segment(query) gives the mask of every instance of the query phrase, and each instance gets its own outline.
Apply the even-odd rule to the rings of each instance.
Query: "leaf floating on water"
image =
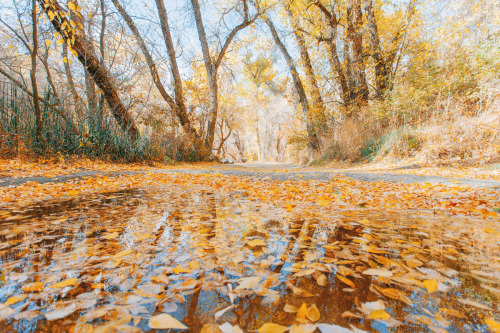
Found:
[[[129,250],[124,250],[117,253],[112,257],[115,259],[117,259],[128,255],[132,253],[133,252],[135,251],[131,249],[127,249]]]
[[[284,311],[287,313],[297,313],[299,309],[298,307],[292,305],[287,303],[284,308]]]
[[[306,314],[307,318],[313,322],[315,322],[319,320],[320,318],[320,313],[318,309],[314,303],[313,305],[309,306]]]
[[[292,289],[293,293],[299,296],[304,297],[312,297],[317,296],[305,290],[298,287],[293,286],[289,287]]]
[[[390,298],[394,299],[399,300],[407,304],[412,305],[413,303],[406,295],[403,291],[393,288],[387,288],[383,289],[378,289],[382,294]]]
[[[350,286],[351,288],[356,289],[356,287],[354,283],[352,281],[345,277],[339,274],[337,274],[337,278],[344,283]]]
[[[200,268],[198,261],[187,261],[189,266],[191,270],[196,270]]]
[[[164,274],[160,274],[160,275],[152,277],[152,281],[160,284],[169,285],[169,278]]]
[[[495,320],[496,319],[490,318],[486,318],[485,321],[485,323],[488,327],[493,333],[500,333],[500,323]]]
[[[260,327],[257,332],[260,333],[283,333],[287,331],[288,329],[288,327],[272,323],[266,323]]]
[[[305,320],[308,308],[306,304],[307,303],[303,303],[299,309],[298,310],[296,316],[297,320],[301,322],[304,322]]]
[[[256,287],[259,283],[261,279],[262,278],[256,277],[247,277],[245,278],[241,278],[239,281],[240,285],[239,283],[238,287],[234,289],[236,290],[249,289],[252,289]]]
[[[54,284],[48,287],[51,288],[62,288],[76,284],[78,281],[78,279],[76,278],[69,278],[71,279],[67,279]]]
[[[390,271],[385,269],[375,269],[371,268],[373,269],[368,269],[362,272],[365,275],[379,276],[386,277],[392,277],[393,275],[394,274]]]
[[[387,320],[391,318],[390,314],[384,310],[375,310],[370,313],[369,316],[370,319]]]
[[[261,239],[254,239],[247,242],[247,243],[250,247],[265,246],[265,242]]]
[[[63,318],[71,314],[77,310],[77,308],[75,304],[74,303],[64,308],[56,310],[49,312],[47,312],[44,314],[47,320],[52,321],[50,320],[55,320]]]
[[[412,258],[406,261],[408,267],[413,268],[422,266],[423,264],[420,260]]]
[[[183,282],[178,288],[178,289],[185,290],[193,289],[197,286],[198,282],[197,280],[190,278]]]
[[[29,296],[27,295],[21,295],[19,296],[15,296],[9,297],[5,303],[2,305],[7,306],[9,306],[18,303],[18,302],[23,300],[27,298]]]
[[[175,274],[190,273],[193,271],[191,269],[178,265],[173,269],[173,273]]]
[[[212,324],[205,324],[202,328],[200,332],[201,333],[220,333],[222,332],[218,325]]]
[[[243,332],[239,326],[232,326],[231,324],[227,323],[224,324],[219,326],[219,328],[222,332],[223,333],[243,333]]]
[[[228,311],[236,307],[236,305],[232,304],[234,305],[231,305],[215,313],[215,320],[217,320],[221,317]]]
[[[467,318],[463,313],[459,311],[454,309],[440,308],[440,311],[444,314],[448,316],[457,317],[455,318],[465,319]]]
[[[109,240],[110,240],[115,238],[119,236],[118,232],[114,232],[112,233],[107,234],[101,237],[104,239]]]
[[[312,333],[316,331],[317,327],[316,325],[310,324],[303,324],[299,325],[293,325],[289,328],[289,332],[292,333]]]
[[[383,310],[385,309],[385,305],[383,301],[379,300],[378,301],[370,302],[368,302],[361,304],[361,308],[362,312],[368,315],[372,312],[378,310]]]
[[[24,292],[42,292],[44,289],[44,283],[40,282],[32,282],[34,283],[29,283],[23,286],[21,289]]]
[[[162,314],[151,317],[148,323],[149,327],[153,329],[187,329],[187,327],[182,323],[170,315],[165,313],[162,313]]]
[[[438,282],[437,282],[434,280],[424,280],[423,283],[424,286],[430,294],[431,293],[438,291]]]
[[[337,325],[321,324],[317,324],[317,326],[321,333],[367,333],[364,331],[353,327],[353,330],[343,327]]]

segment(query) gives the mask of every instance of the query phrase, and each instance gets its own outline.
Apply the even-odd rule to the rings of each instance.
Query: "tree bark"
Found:
[[[291,21],[295,38],[298,46],[302,66],[306,75],[306,79],[309,86],[312,100],[312,119],[316,125],[315,127],[321,128],[326,125],[326,120],[325,109],[323,101],[312,63],[303,34],[300,30],[299,22],[292,12],[290,7],[288,5],[285,9]]]
[[[327,44],[327,49],[328,59],[331,67],[335,74],[337,75],[341,89],[341,99],[343,105],[349,105],[350,101],[349,99],[350,95],[349,88],[349,84],[346,78],[346,75],[341,62],[339,58],[338,53],[336,41],[338,32],[337,27],[339,23],[335,11],[332,7],[331,13],[321,2],[317,1],[313,4],[319,8],[322,13],[326,16],[330,29],[330,37],[326,40]]]
[[[53,16],[51,22],[57,32],[64,38],[66,43],[69,39],[72,44],[72,48],[76,53],[78,59],[90,74],[97,85],[103,92],[106,100],[115,119],[122,129],[128,132],[134,142],[139,136],[139,132],[136,124],[132,116],[124,106],[119,97],[115,86],[107,71],[101,64],[96,56],[90,52],[86,38],[71,29],[64,29],[63,24],[68,27],[71,25],[63,14],[60,6],[56,0],[49,1],[45,0],[38,0],[43,9],[47,14],[50,21],[49,11],[58,14]]]
[[[378,99],[382,98],[386,92],[388,88],[390,73],[386,60],[383,55],[380,44],[380,40],[378,32],[378,28],[375,17],[372,0],[364,0],[364,9],[366,14],[367,20],[367,26],[370,38],[371,55],[375,63],[375,81],[376,95]]]
[[[68,60],[67,45],[66,43],[63,43],[63,49],[62,56],[63,54],[63,59],[66,58],[66,61],[63,61],[67,80],[70,91],[72,95],[75,106],[75,108],[80,124],[83,125],[85,120],[84,112],[82,107],[83,103],[80,96],[77,91],[75,87],[74,81],[70,65]]]
[[[36,0],[32,0],[32,28],[33,46],[31,52],[31,69],[30,76],[32,85],[33,97],[33,102],[35,110],[36,123],[36,127],[35,132],[37,142],[41,142],[42,132],[42,128],[41,109],[40,102],[38,96],[38,89],[36,77],[37,64],[38,48],[38,37],[37,14],[37,5]]]
[[[365,64],[363,56],[362,35],[362,14],[360,0],[350,0],[347,9],[347,33],[349,70],[350,94],[350,100],[354,102],[357,106],[365,105],[368,100],[368,96],[369,92],[365,72]]]

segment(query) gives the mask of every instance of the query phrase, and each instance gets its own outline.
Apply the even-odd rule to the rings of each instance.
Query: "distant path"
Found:
[[[440,183],[444,185],[465,185],[473,187],[483,187],[500,189],[500,182],[484,180],[433,176],[424,176],[408,174],[373,173],[334,171],[326,171],[308,170],[308,168],[296,165],[276,163],[240,163],[242,164],[224,165],[216,166],[205,169],[163,169],[147,171],[129,171],[115,172],[93,171],[84,171],[73,174],[59,176],[50,178],[46,177],[30,177],[22,178],[10,177],[0,178],[0,187],[13,186],[17,186],[28,182],[47,183],[58,183],[65,182],[72,179],[83,179],[87,177],[102,176],[113,176],[143,174],[150,172],[155,173],[212,174],[220,173],[228,175],[263,178],[267,178],[280,181],[304,179],[302,180],[311,180],[330,181],[332,177],[340,175],[363,181],[372,182],[380,181],[410,183]]]

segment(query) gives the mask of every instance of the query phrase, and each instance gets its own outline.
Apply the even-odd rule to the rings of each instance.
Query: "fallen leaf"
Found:
[[[315,322],[319,320],[320,318],[320,313],[318,309],[314,303],[313,305],[309,306],[306,314],[307,318],[313,322]]]
[[[390,271],[385,269],[376,269],[370,268],[372,269],[368,269],[362,272],[365,275],[379,276],[386,277],[392,277],[393,275],[394,274]]]
[[[170,315],[165,313],[164,313],[151,317],[148,323],[149,327],[153,329],[187,329],[187,327],[182,323]]]
[[[423,283],[424,286],[430,294],[431,293],[436,292],[438,289],[438,282],[437,282],[434,280],[424,280]]]
[[[495,320],[496,319],[490,318],[486,318],[485,321],[486,324],[490,330],[494,333],[500,333],[500,323]]]
[[[298,307],[292,305],[287,303],[284,308],[284,311],[288,313],[297,313],[299,309]]]
[[[217,320],[225,314],[223,313],[225,313],[230,310],[236,307],[236,305],[232,304],[234,305],[231,305],[215,313],[215,320]]]
[[[42,292],[44,289],[44,283],[40,282],[32,282],[34,283],[29,283],[23,286],[21,289],[24,292]]]
[[[44,314],[47,320],[52,321],[50,320],[55,320],[63,318],[71,314],[77,310],[76,304],[72,303],[72,304],[64,308],[56,310],[49,312],[47,312]]]
[[[389,313],[384,310],[374,310],[376,311],[372,311],[369,315],[369,318],[372,319],[387,320],[391,317]]]
[[[356,289],[356,287],[354,283],[352,281],[345,277],[339,274],[337,274],[337,278],[344,283],[350,286],[351,288]]]
[[[257,332],[260,333],[282,333],[287,331],[288,329],[288,327],[272,323],[266,323],[260,327]]]
[[[18,295],[20,296],[15,296],[9,297],[5,303],[2,305],[6,306],[9,306],[19,302],[20,301],[21,301],[28,297],[28,295]]]
[[[78,281],[78,279],[76,278],[69,278],[71,279],[67,279],[54,284],[48,287],[51,288],[62,288],[76,284]]]
[[[248,289],[252,289],[258,285],[261,279],[262,278],[256,277],[248,277],[239,279],[240,284],[234,289],[237,290]]]

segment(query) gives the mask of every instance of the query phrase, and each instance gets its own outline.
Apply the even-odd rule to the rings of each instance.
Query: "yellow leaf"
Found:
[[[40,292],[44,290],[44,284],[41,282],[34,282],[25,285],[20,289],[24,292]]]
[[[306,317],[307,312],[308,308],[306,304],[304,302],[298,310],[296,315],[297,319],[303,321]]]
[[[154,282],[163,284],[168,285],[169,283],[169,279],[165,274],[161,274],[157,276],[153,276],[152,279]]]
[[[192,270],[182,266],[178,265],[173,269],[174,274],[187,273],[191,273],[192,271]]]
[[[134,251],[131,249],[127,249],[129,250],[124,250],[117,253],[112,257],[115,259],[120,258],[128,255],[132,253]]]
[[[57,40],[57,45],[59,45],[63,44],[64,40],[62,38]]]
[[[264,325],[259,328],[257,332],[260,333],[282,333],[287,331],[288,329],[288,327],[272,323],[265,323]]]
[[[72,2],[68,2],[68,8],[73,11],[75,11],[76,7],[74,3]]]
[[[424,286],[430,294],[438,290],[438,283],[436,281],[432,280],[427,280],[423,281]]]
[[[376,319],[387,320],[391,317],[389,313],[384,310],[374,310],[376,311],[372,311],[369,316],[370,319]]]
[[[320,318],[320,313],[318,309],[315,304],[313,304],[307,309],[307,313],[306,314],[307,318],[313,322],[315,322],[319,320]]]
[[[264,246],[265,244],[265,242],[261,239],[255,239],[251,240],[247,242],[249,246],[253,247],[260,246]]]
[[[52,41],[53,40],[46,40],[45,43],[46,46],[49,47],[51,45]]]
[[[115,238],[118,237],[119,233],[118,235],[118,232],[112,232],[114,233],[107,234],[102,237],[103,238],[107,240],[110,240]]]
[[[356,289],[356,287],[354,283],[350,280],[343,276],[339,274],[337,274],[337,278],[344,283],[350,286],[351,288]]]
[[[198,262],[196,261],[191,261],[193,262],[187,261],[190,268],[193,270],[199,269],[199,267],[200,267]]]
[[[490,330],[494,333],[500,333],[500,323],[495,320],[492,318],[486,318],[485,321],[486,324]]]
[[[28,295],[22,295],[18,296],[15,296],[9,297],[5,303],[3,304],[6,306],[8,306],[16,303],[27,298]]]
[[[148,324],[150,328],[155,329],[187,329],[187,327],[176,319],[170,315],[165,313],[156,316],[154,316],[149,320]]]
[[[72,285],[76,284],[78,281],[78,279],[76,278],[69,278],[71,279],[67,279],[54,284],[49,287],[50,288],[63,288]]]
[[[420,260],[416,259],[408,259],[407,262],[406,262],[409,267],[412,268],[418,267],[422,265],[423,264]]]

